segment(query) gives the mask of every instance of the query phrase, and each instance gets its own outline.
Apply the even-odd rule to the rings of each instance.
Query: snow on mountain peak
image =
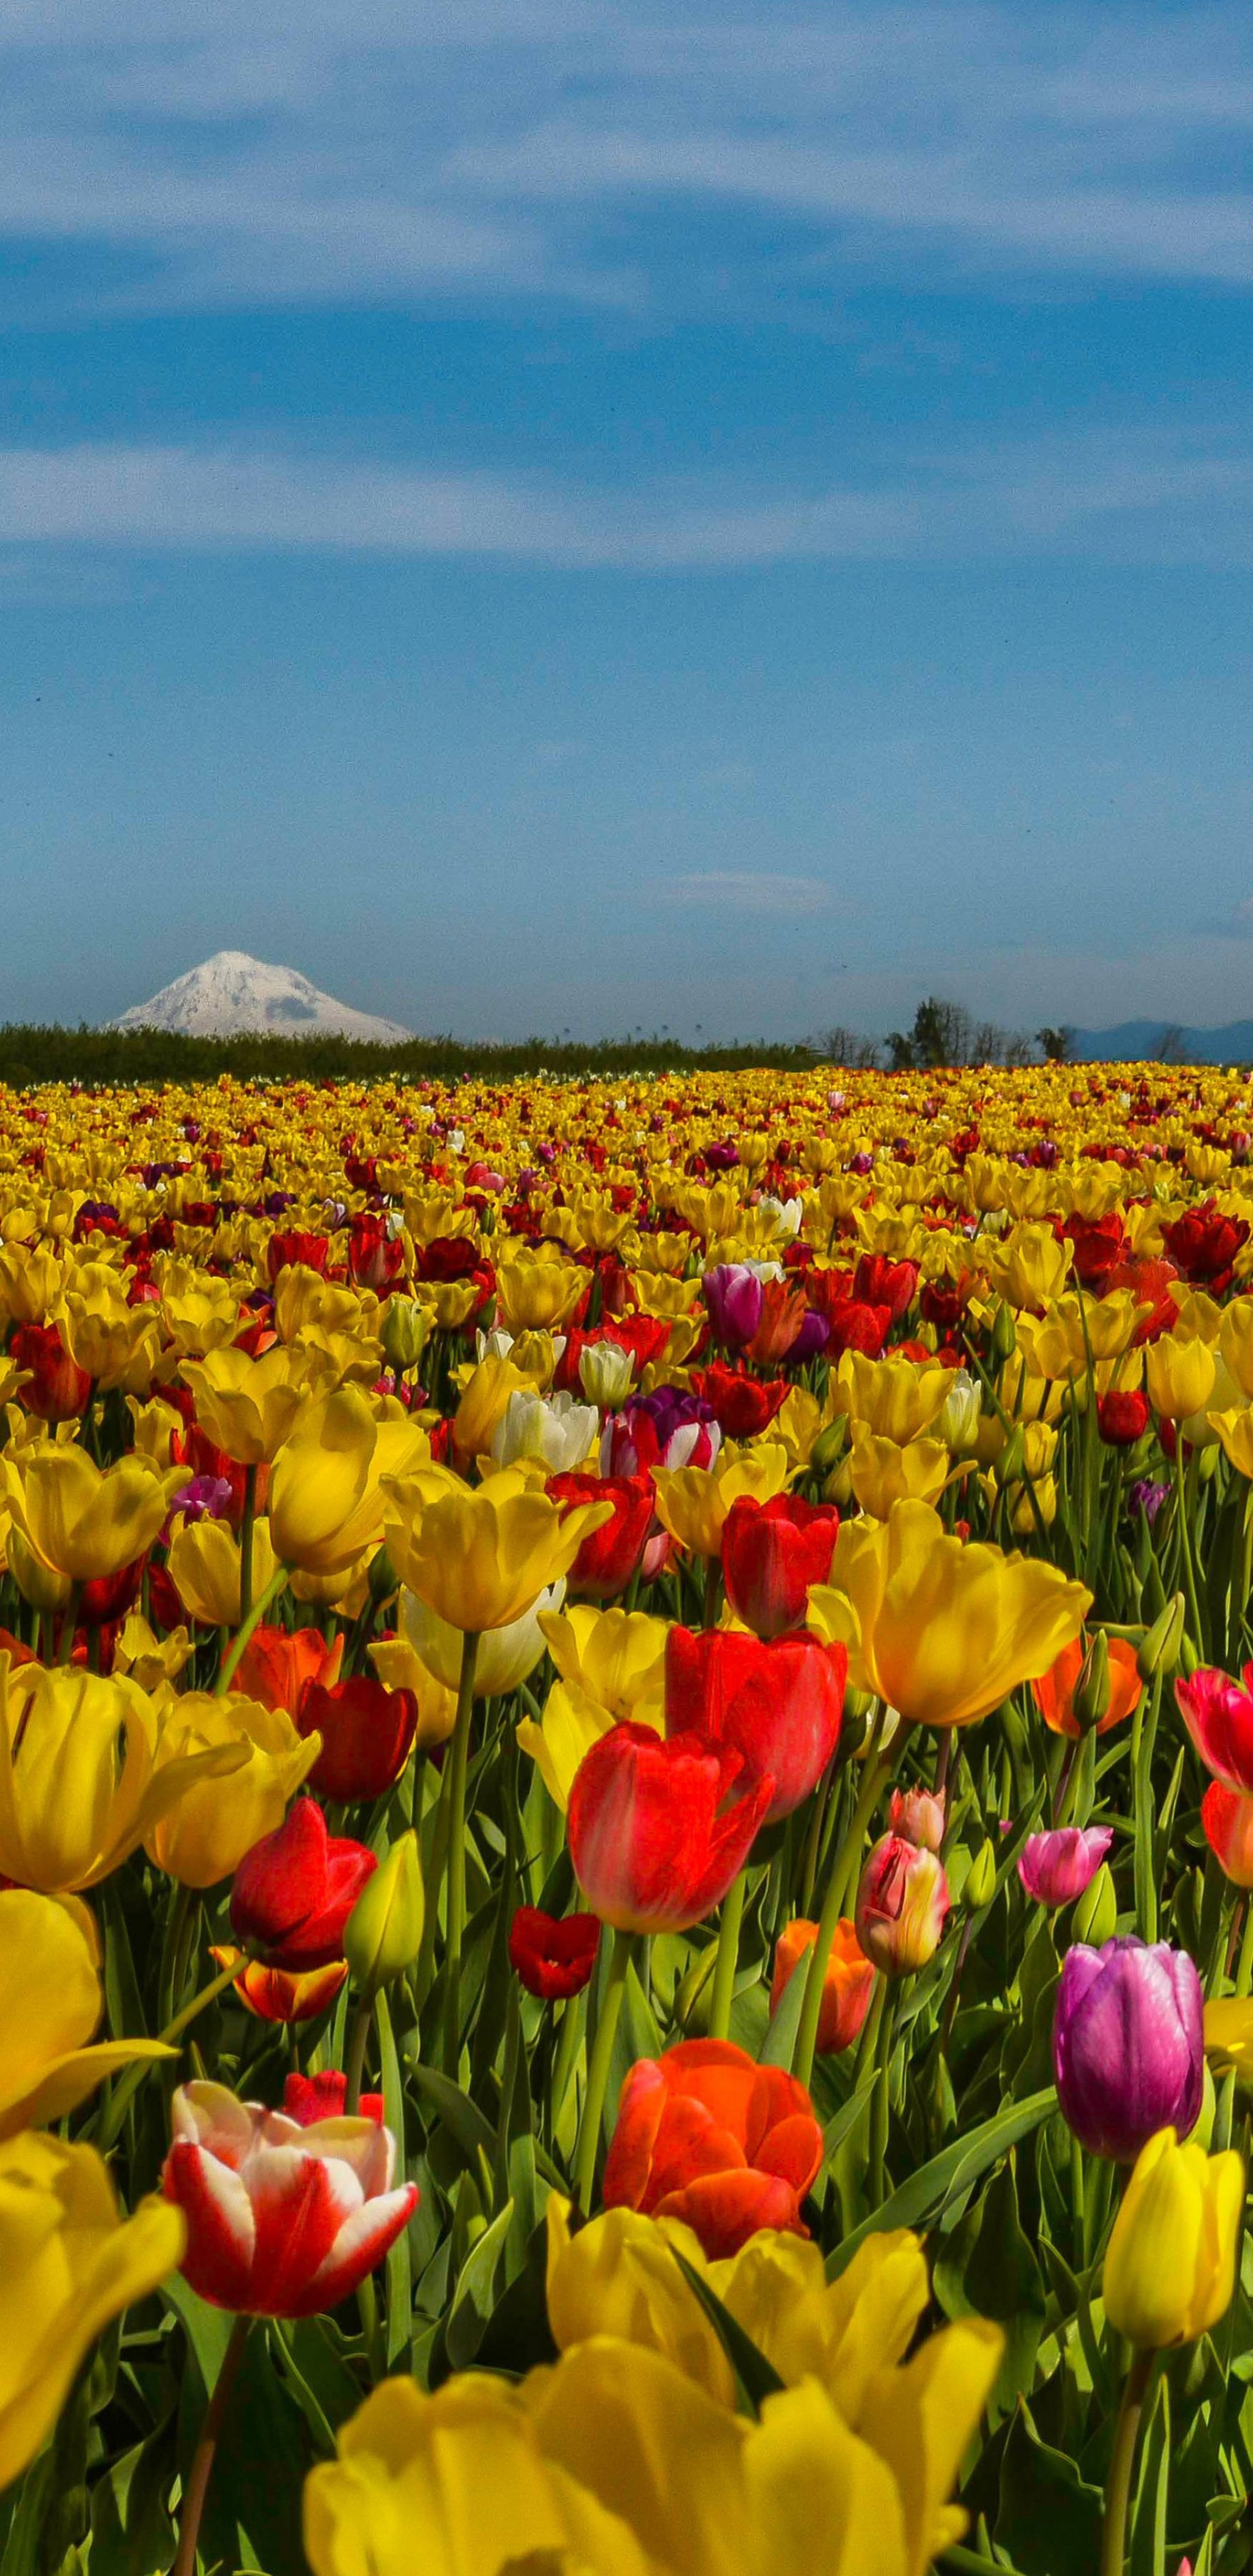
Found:
[[[412,1033],[394,1021],[355,1010],[326,994],[295,970],[257,960],[241,951],[221,950],[109,1024],[119,1030],[153,1027],[187,1035],[217,1037],[267,1033],[293,1036],[333,1034],[370,1042],[405,1041]]]

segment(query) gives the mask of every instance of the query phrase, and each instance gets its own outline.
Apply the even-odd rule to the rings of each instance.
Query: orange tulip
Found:
[[[1054,1732],[1077,1741],[1083,1732],[1074,1711],[1074,1697],[1088,1643],[1082,1635],[1064,1647],[1048,1671],[1031,1685],[1035,1701],[1047,1726]],[[1143,1688],[1136,1661],[1136,1650],[1128,1640],[1111,1636],[1108,1640],[1109,1670],[1109,1704],[1095,1731],[1102,1734],[1131,1715],[1139,1704]]]

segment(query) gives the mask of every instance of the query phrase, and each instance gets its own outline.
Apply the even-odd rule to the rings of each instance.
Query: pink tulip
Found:
[[[172,2104],[173,2141],[162,2172],[163,2194],[183,2210],[189,2234],[181,2270],[193,2289],[212,2304],[239,2314],[301,2317],[334,2309],[374,2269],[406,2226],[420,2195],[412,2182],[392,2188],[396,2145],[389,2131],[370,2118],[330,2117],[303,2127],[299,2119],[242,2101],[221,2085],[197,2080],[175,2092]]]
[[[1056,1908],[1073,1901],[1085,1892],[1111,1847],[1114,1832],[1108,1827],[1065,1827],[1028,1836],[1018,1860],[1019,1877],[1027,1894],[1047,1907]]]

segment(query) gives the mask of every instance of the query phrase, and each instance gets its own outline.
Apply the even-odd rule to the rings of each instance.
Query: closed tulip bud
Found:
[[[578,1373],[581,1389],[590,1402],[605,1410],[616,1411],[624,1404],[632,1389],[634,1378],[634,1365],[632,1353],[615,1342],[606,1341],[586,1344],[579,1355]]]
[[[1017,1331],[1013,1309],[1003,1301],[996,1308],[991,1338],[991,1356],[994,1368],[998,1368],[1013,1355],[1017,1345]]]
[[[992,1901],[996,1886],[996,1862],[994,1849],[990,1838],[985,1838],[969,1869],[962,1892],[961,1902],[966,1911],[972,1914],[984,1911]]]
[[[845,1416],[840,1416],[819,1433],[810,1455],[809,1468],[816,1477],[828,1478],[837,1467],[846,1443],[847,1425]]]
[[[1017,1425],[994,1461],[993,1472],[998,1486],[1005,1487],[1020,1481],[1023,1474],[1025,1462],[1025,1441],[1024,1426]]]
[[[919,1788],[892,1791],[889,1808],[890,1829],[919,1848],[939,1854],[943,1843],[946,1815],[945,1792],[930,1792]]]
[[[425,1898],[416,1835],[411,1829],[399,1837],[366,1885],[346,1925],[342,1943],[353,1978],[362,1992],[371,1995],[404,1973],[419,1954],[425,1918]]]
[[[1114,2225],[1104,2264],[1103,2297],[1108,2321],[1140,2350],[1161,2350],[1192,2341],[1215,2324],[1229,2306],[1235,2286],[1236,2251],[1245,2190],[1244,2162],[1233,2150],[1209,2158],[1194,2142],[1180,2146],[1173,2126],[1150,2137],[1136,2163]]]
[[[914,1971],[926,1965],[939,1945],[950,1904],[946,1875],[938,1857],[907,1842],[902,1836],[889,1832],[874,1846],[863,1869],[855,1907],[855,1928],[862,1952],[888,1977]]]
[[[978,1384],[966,1371],[959,1369],[935,1425],[935,1433],[955,1456],[975,1451],[981,1417],[981,1396]]]
[[[1113,1878],[1107,1863],[1102,1862],[1084,1891],[1076,1907],[1074,1919],[1074,1933],[1077,1941],[1099,1949],[1114,1937],[1117,1927],[1117,1901]]]
[[[1105,1631],[1098,1628],[1093,1633],[1086,1651],[1075,1688],[1073,1702],[1074,1715],[1082,1732],[1101,1723],[1108,1711],[1110,1695],[1110,1671],[1109,1642]]]
[[[429,1311],[415,1300],[394,1296],[387,1301],[378,1332],[389,1368],[402,1373],[413,1369],[420,1359],[429,1334]]]
[[[1185,1601],[1183,1592],[1176,1592],[1170,1598],[1156,1620],[1146,1633],[1136,1655],[1137,1670],[1146,1684],[1159,1674],[1168,1675],[1177,1669],[1181,1659],[1184,1637]]]

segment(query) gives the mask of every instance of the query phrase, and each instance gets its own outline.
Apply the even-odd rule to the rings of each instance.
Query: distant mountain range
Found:
[[[1073,1030],[1071,1053],[1076,1061],[1159,1061],[1164,1053],[1175,1063],[1223,1063],[1240,1064],[1253,1062],[1253,1017],[1210,1029],[1166,1024],[1160,1019],[1134,1019],[1102,1031]]]
[[[268,1033],[292,1037],[332,1034],[377,1043],[406,1040],[412,1033],[396,1022],[356,1010],[326,994],[293,969],[261,962],[241,952],[221,951],[172,982],[147,1001],[128,1010],[109,1025],[121,1031],[155,1027],[188,1036],[225,1037]]]

